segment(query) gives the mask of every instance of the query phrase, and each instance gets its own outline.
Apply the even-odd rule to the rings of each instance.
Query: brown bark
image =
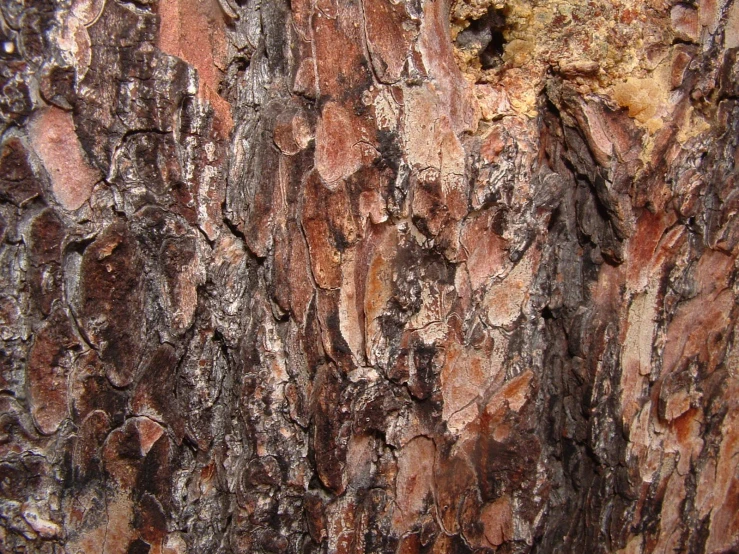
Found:
[[[0,548],[4,552],[132,553],[237,552],[503,552],[734,552],[739,550],[739,344],[737,333],[739,74],[739,4],[734,0],[663,1],[417,0],[5,0],[0,3],[0,239]]]

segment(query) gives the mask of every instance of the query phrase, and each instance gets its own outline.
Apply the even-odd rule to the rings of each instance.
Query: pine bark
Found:
[[[4,552],[133,553],[289,552],[404,553],[738,552],[739,546],[739,360],[737,258],[739,254],[739,2],[732,0],[661,1],[607,0],[1,0],[0,84],[0,549]]]

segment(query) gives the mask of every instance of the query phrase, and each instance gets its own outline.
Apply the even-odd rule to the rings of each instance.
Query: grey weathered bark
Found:
[[[0,544],[3,551],[136,553],[233,552],[739,552],[739,342],[736,329],[739,190],[739,1],[578,0],[2,0],[0,203],[0,418]]]

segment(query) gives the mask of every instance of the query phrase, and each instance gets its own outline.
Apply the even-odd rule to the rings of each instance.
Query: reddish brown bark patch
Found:
[[[225,20],[216,0],[164,0],[159,2],[160,30],[158,45],[162,51],[181,58],[197,70],[201,84],[215,90],[220,79],[219,68],[223,66],[227,47],[225,36]]]
[[[154,420],[166,422],[180,438],[184,433],[184,422],[181,416],[177,400],[172,393],[175,388],[175,375],[177,368],[177,359],[174,349],[169,345],[165,344],[158,347],[147,364],[143,374],[137,385],[132,402],[132,409],[135,414],[148,416]]]
[[[342,181],[334,190],[329,190],[322,182],[316,171],[306,177],[305,188],[305,202],[302,219],[302,223],[308,244],[312,269],[316,284],[321,288],[332,289],[339,288],[342,280],[342,252],[357,241],[357,233],[346,188]]]
[[[115,223],[106,229],[86,250],[81,264],[80,309],[79,320],[88,338],[99,350],[102,361],[106,364],[108,377],[115,386],[122,387],[131,383],[140,358],[145,327],[143,314],[142,283],[142,265],[136,242],[122,223]]]
[[[71,350],[78,345],[66,315],[61,308],[57,308],[37,334],[30,352],[27,368],[27,382],[32,415],[37,426],[43,434],[53,434],[67,415],[67,378],[71,361],[69,355]]]
[[[27,160],[28,154],[18,138],[10,138],[3,146],[0,156],[0,200],[11,202],[19,207],[31,199],[41,194],[41,189],[37,180],[33,174]]]
[[[230,104],[220,96],[217,92],[226,61],[227,47],[224,14],[216,0],[164,0],[159,3],[160,28],[158,46],[163,52],[181,58],[196,69],[200,80],[198,94],[211,105],[216,114],[216,125],[222,136],[227,137],[233,128],[233,122]]]
[[[393,515],[393,527],[400,536],[411,530],[422,514],[427,511],[432,503],[433,495],[433,468],[436,450],[433,441],[425,437],[416,437],[405,446],[400,452],[398,462],[398,471],[396,483],[396,505]]]
[[[399,81],[407,58],[410,54],[410,46],[417,33],[415,26],[410,19],[403,3],[394,4],[383,0],[365,0],[364,5],[364,12],[368,47],[370,51],[373,68],[379,80],[384,83],[394,83]]]
[[[99,171],[91,167],[85,159],[75,128],[71,114],[55,107],[50,107],[38,112],[31,121],[29,129],[33,147],[43,163],[49,175],[53,194],[59,203],[67,210],[76,210],[88,200],[94,186],[101,178]]]

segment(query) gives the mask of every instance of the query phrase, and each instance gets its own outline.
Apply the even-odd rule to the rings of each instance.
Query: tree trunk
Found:
[[[739,360],[737,258],[739,254],[739,0],[697,0],[687,3],[623,0],[1,0],[0,291],[0,543],[3,552],[129,553],[242,552],[430,553],[739,552]]]

